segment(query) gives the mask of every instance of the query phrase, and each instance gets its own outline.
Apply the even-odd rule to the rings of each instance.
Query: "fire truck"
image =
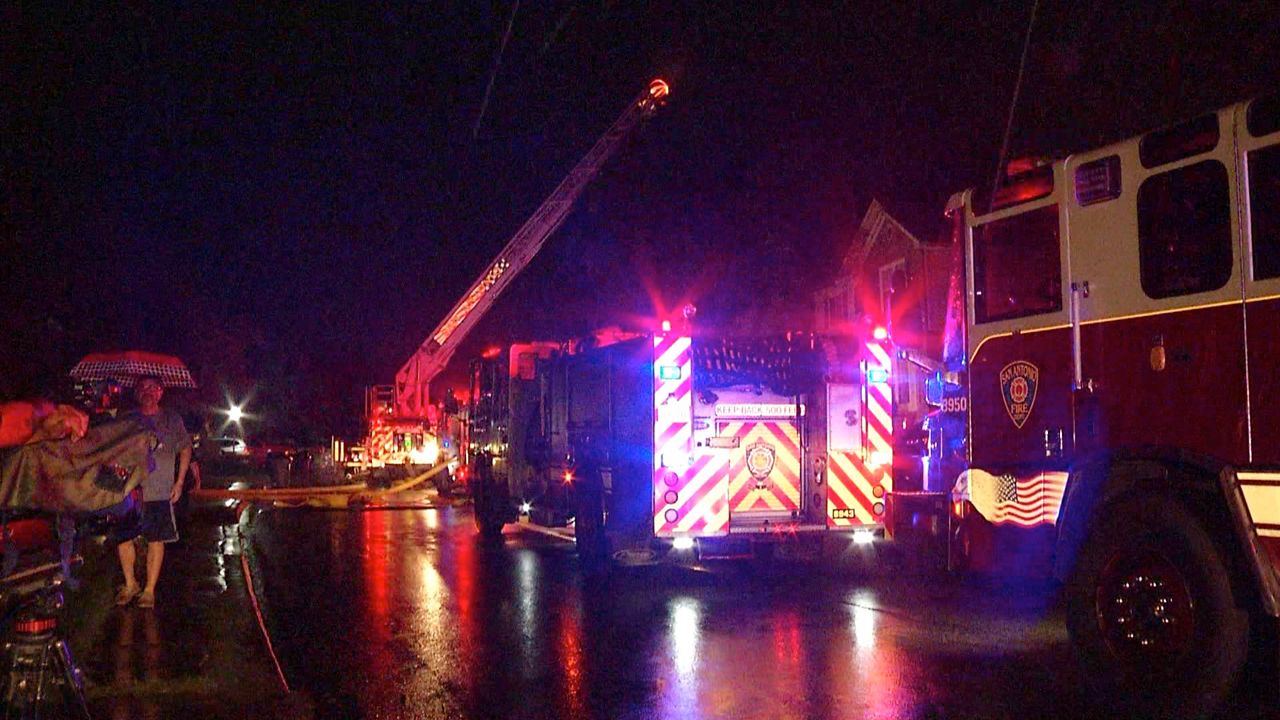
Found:
[[[931,481],[950,486],[951,559],[960,567],[1054,577],[1063,583],[1069,633],[1085,675],[1099,693],[1154,713],[1196,714],[1219,702],[1241,676],[1251,638],[1273,638],[1280,607],[1280,330],[1280,96],[1270,95],[1054,162],[1022,162],[993,193],[957,193],[948,204],[957,258],[942,371],[930,382],[930,400],[942,407],[931,438]]]
[[[345,462],[349,475],[370,474],[375,480],[386,481],[406,478],[416,472],[433,466],[443,458],[448,459],[453,448],[441,447],[442,442],[452,445],[447,434],[440,431],[441,413],[437,406],[428,406],[421,415],[407,416],[395,412],[393,385],[377,385],[366,389],[365,408],[366,436],[361,444],[348,448]],[[448,489],[437,480],[437,486],[443,490]]]
[[[497,539],[506,523],[524,522],[574,538],[587,570],[606,568],[611,559],[640,561],[770,554],[780,542],[821,552],[824,538],[836,536],[849,543],[870,542],[885,531],[893,489],[893,400],[889,382],[894,352],[884,330],[869,328],[857,338],[823,338],[805,334],[750,338],[695,334],[681,317],[648,334],[615,333],[583,342],[518,344],[472,363],[468,458],[476,524],[483,535]]]
[[[568,216],[578,198],[626,139],[667,101],[670,85],[660,78],[652,80],[622,113],[501,250],[398,372],[394,384],[369,387],[365,404],[366,436],[363,442],[351,448],[346,462],[351,473],[369,471],[394,476],[406,476],[415,468],[455,458],[457,438],[451,431],[458,419],[441,406],[430,403],[429,384],[442,372],[461,343],[511,281],[521,273]],[[438,482],[450,482],[449,475],[441,474]]]

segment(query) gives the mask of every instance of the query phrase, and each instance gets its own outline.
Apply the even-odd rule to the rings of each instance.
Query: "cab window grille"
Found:
[[[1051,205],[1001,219],[974,228],[973,240],[974,274],[974,305],[976,322],[983,323],[1061,311],[1063,306],[1057,205]]]
[[[1280,131],[1280,92],[1275,92],[1257,99],[1250,105],[1247,114],[1247,126],[1250,136],[1259,137]]]
[[[1158,299],[1211,291],[1223,287],[1231,277],[1232,259],[1229,188],[1226,168],[1220,161],[1208,160],[1149,177],[1139,186],[1137,200],[1141,289],[1151,298]]]
[[[1139,157],[1143,168],[1153,168],[1212,150],[1217,146],[1219,139],[1218,117],[1212,113],[1182,123],[1150,132],[1139,142]]]
[[[1249,152],[1247,159],[1249,182],[1249,203],[1253,266],[1253,276],[1256,280],[1280,277],[1280,144]]]

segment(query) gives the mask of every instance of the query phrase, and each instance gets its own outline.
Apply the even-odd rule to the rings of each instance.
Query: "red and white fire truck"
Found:
[[[780,542],[821,546],[823,538],[838,534],[847,542],[870,542],[884,529],[893,483],[892,349],[884,331],[869,328],[857,338],[823,338],[800,334],[761,338],[730,338],[691,333],[683,320],[665,322],[660,332],[561,345],[546,343],[522,344],[472,364],[468,458],[477,525],[484,534],[497,538],[505,523],[526,522],[545,528],[570,527],[583,558],[596,566],[610,555],[633,558],[663,556],[673,549],[711,558],[769,552]]]
[[[1220,700],[1240,676],[1251,638],[1271,637],[1280,611],[1280,343],[1280,96],[1270,95],[1055,162],[1026,165],[988,197],[969,190],[953,197],[948,208],[960,262],[946,344],[945,368],[930,391],[949,419],[933,439],[932,472],[965,461],[952,489],[952,559],[965,567],[1054,576],[1065,583],[1069,631],[1091,684],[1154,712],[1199,712]]]
[[[397,373],[394,385],[379,385],[368,389],[365,405],[366,436],[363,442],[349,449],[347,467],[354,473],[369,471],[406,476],[412,470],[453,456],[457,441],[449,429],[456,420],[443,407],[430,403],[429,387],[477,322],[483,317],[510,282],[519,275],[568,216],[578,198],[626,139],[666,102],[669,92],[669,83],[657,77],[628,106],[502,249]],[[440,474],[436,483],[449,482],[449,475]]]

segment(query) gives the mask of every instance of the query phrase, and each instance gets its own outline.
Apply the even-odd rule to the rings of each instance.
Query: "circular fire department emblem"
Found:
[[[1018,403],[1024,403],[1029,393],[1028,384],[1024,377],[1015,377],[1010,384],[1010,397],[1013,402]]]
[[[1031,413],[1035,402],[1039,376],[1039,368],[1028,361],[1015,361],[1005,366],[999,373],[999,380],[1002,396],[1006,410],[1015,427],[1022,429]]]
[[[771,473],[776,463],[776,450],[770,443],[759,441],[750,445],[746,449],[745,457],[747,470],[758,483],[762,483]]]

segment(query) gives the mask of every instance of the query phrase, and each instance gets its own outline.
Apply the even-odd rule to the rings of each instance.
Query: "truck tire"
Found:
[[[501,540],[504,522],[497,512],[486,504],[477,503],[474,507],[474,520],[480,535],[485,541],[497,541]]]
[[[473,511],[473,518],[482,540],[493,542],[500,541],[505,520],[502,504],[506,499],[497,493],[490,487],[491,481],[486,478],[477,476],[472,483]]]
[[[441,497],[448,497],[452,495],[454,488],[454,484],[453,475],[447,469],[436,476],[434,483],[437,493]]]
[[[591,577],[608,571],[609,566],[609,557],[608,542],[604,526],[602,481],[598,469],[582,468],[574,488],[574,518],[575,541],[583,572]]]
[[[1247,658],[1249,615],[1237,605],[1226,560],[1200,520],[1181,503],[1169,497],[1156,496],[1104,506],[1081,551],[1067,590],[1067,626],[1086,680],[1110,709],[1125,708],[1121,714],[1167,717],[1197,717],[1213,711],[1232,690]]]

